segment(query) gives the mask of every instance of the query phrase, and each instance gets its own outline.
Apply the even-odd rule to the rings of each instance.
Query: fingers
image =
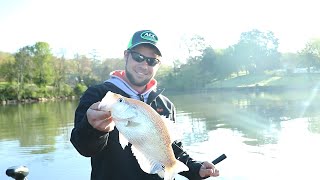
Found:
[[[214,177],[219,176],[219,170],[215,168],[215,167],[212,163],[205,161],[207,162],[203,162],[201,169],[200,167],[200,171],[199,173],[201,177],[205,177],[214,176]]]
[[[214,168],[215,169],[203,169],[199,170],[202,171],[200,174],[201,177],[206,177],[213,176],[214,177],[219,176],[219,170],[218,170]]]
[[[111,117],[111,113],[107,111],[102,111],[98,109],[99,103],[101,102],[97,102],[97,103],[92,104],[87,111],[87,118],[90,125],[96,129],[101,131],[108,132],[113,130],[114,128],[114,124]]]
[[[92,104],[87,111],[87,117],[88,115],[89,113],[90,117],[88,117],[88,118],[92,119],[90,118],[97,120],[103,120],[109,118],[111,115],[112,114],[108,111],[103,111],[99,110],[98,105],[99,107],[100,102],[95,102],[97,103]]]
[[[110,131],[114,130],[115,124],[113,123],[115,122],[110,119],[111,122],[106,126],[105,125],[105,130],[106,132],[110,132]]]
[[[91,126],[96,129],[100,131],[107,132],[109,132],[113,130],[115,125],[112,119],[112,118],[95,119],[92,119],[88,118],[88,121]]]
[[[107,118],[109,119],[99,120],[98,120],[95,122],[93,127],[101,131],[105,132],[109,132],[113,130],[114,130],[115,125],[112,119],[113,118]]]

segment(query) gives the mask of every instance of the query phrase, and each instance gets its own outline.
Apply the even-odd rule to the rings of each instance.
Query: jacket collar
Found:
[[[148,99],[150,93],[156,91],[157,81],[154,79],[151,80],[147,85],[145,92],[141,93],[139,93],[135,90],[124,80],[125,73],[126,72],[122,70],[118,70],[110,73],[110,78],[104,82],[109,82],[113,84],[122,90],[132,98],[135,99],[142,100],[145,102],[149,102]],[[157,95],[154,95],[152,96],[153,101],[161,92],[162,94],[163,90],[158,94],[157,92]],[[156,97],[153,98],[153,96],[154,96]]]

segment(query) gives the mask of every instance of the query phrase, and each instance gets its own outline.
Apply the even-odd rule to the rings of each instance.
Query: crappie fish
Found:
[[[189,170],[187,166],[175,158],[173,150],[171,145],[173,141],[169,133],[170,129],[168,123],[174,123],[163,116],[161,116],[150,106],[141,101],[129,98],[127,98],[109,91],[102,100],[99,105],[99,110],[110,111],[115,125],[119,132],[119,141],[123,148],[130,142],[132,144],[131,149],[141,168],[145,172],[151,174],[157,174],[166,180],[171,180],[180,172]]]

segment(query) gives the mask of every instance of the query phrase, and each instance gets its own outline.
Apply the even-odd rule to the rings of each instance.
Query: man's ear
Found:
[[[125,50],[124,53],[124,58],[127,59],[129,55],[129,51],[127,50]]]

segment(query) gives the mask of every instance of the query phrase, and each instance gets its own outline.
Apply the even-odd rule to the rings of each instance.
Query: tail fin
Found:
[[[174,166],[170,167],[165,167],[164,178],[164,180],[173,180],[174,178],[179,172],[187,171],[190,169],[187,166],[180,161],[178,160],[176,160],[176,162]]]

